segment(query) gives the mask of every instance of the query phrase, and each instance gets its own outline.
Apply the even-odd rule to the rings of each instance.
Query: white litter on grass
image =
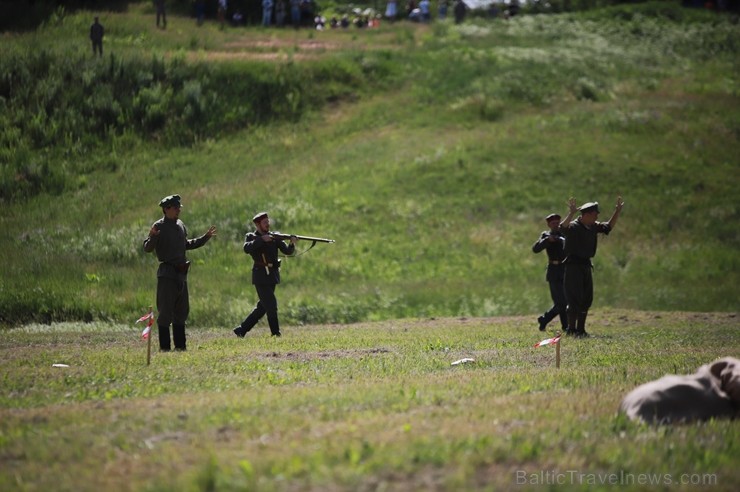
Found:
[[[70,366],[66,364],[56,363],[51,366],[53,367],[62,368],[66,368],[70,367]]]
[[[464,358],[459,360],[458,360],[451,363],[452,366],[459,365],[472,362],[475,362],[475,359],[471,358]]]

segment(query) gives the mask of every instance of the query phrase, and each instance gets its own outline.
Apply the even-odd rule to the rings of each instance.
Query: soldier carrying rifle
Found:
[[[259,300],[253,311],[233,330],[237,337],[243,338],[266,313],[272,336],[281,337],[279,325],[277,300],[275,296],[275,287],[280,281],[280,260],[278,256],[279,252],[291,257],[295,252],[295,244],[297,240],[309,240],[313,242],[312,247],[318,242],[334,243],[334,240],[302,236],[281,234],[277,232],[270,232],[270,219],[267,212],[261,212],[254,216],[252,220],[256,227],[255,231],[246,234],[243,250],[252,257],[253,262],[252,273],[252,282],[255,287]],[[289,244],[284,243],[287,238]]]
[[[563,331],[567,330],[566,306],[567,306],[563,282],[564,278],[565,238],[559,231],[561,215],[553,213],[544,218],[550,230],[542,232],[538,241],[534,243],[532,249],[535,254],[545,250],[548,257],[546,280],[549,284],[553,306],[542,315],[538,317],[539,330],[544,331],[548,323],[559,316]]]

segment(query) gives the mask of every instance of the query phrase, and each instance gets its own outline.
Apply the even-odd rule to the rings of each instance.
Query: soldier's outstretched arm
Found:
[[[609,219],[608,224],[612,230],[615,227],[623,206],[624,206],[624,202],[621,196],[618,196],[614,212],[611,218]]]

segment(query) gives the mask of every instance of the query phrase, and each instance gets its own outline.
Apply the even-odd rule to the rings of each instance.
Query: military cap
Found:
[[[590,202],[583,204],[579,209],[581,213],[593,212],[594,211],[598,213],[599,211],[599,206],[598,202]]]
[[[552,213],[545,217],[545,221],[548,222],[549,222],[554,219],[556,219],[560,220],[561,218],[560,214]]]
[[[263,218],[268,217],[268,216],[267,212],[260,212],[254,216],[252,220],[255,224],[256,223],[260,222]]]
[[[180,195],[174,194],[176,195],[170,195],[163,198],[159,203],[160,207],[165,208],[173,206],[177,207],[181,207],[181,199]]]

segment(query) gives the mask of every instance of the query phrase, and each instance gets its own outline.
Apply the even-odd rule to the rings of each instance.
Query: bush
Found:
[[[58,172],[50,172],[48,163],[41,166],[24,161],[24,149],[35,153],[49,147],[84,160],[93,150],[132,128],[145,140],[156,140],[168,145],[189,145],[204,138],[214,138],[249,125],[277,121],[296,121],[308,110],[318,107],[326,101],[350,96],[371,77],[382,77],[388,70],[381,57],[356,61],[325,61],[310,65],[284,64],[188,64],[179,56],[168,61],[155,57],[148,61],[141,58],[124,59],[110,55],[107,63],[98,63],[81,54],[58,56],[47,50],[16,50],[0,60],[0,99],[3,123],[0,135],[4,159],[0,187],[0,199],[14,199],[31,196],[41,191],[59,191],[64,188],[65,177]],[[84,164],[71,164],[67,171],[74,174],[87,169]]]

